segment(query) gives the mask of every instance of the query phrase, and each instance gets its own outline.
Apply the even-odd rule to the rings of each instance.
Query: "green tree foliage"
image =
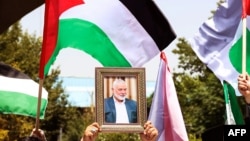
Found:
[[[139,134],[137,133],[101,133],[98,138],[97,141],[115,141],[119,139],[121,141],[140,141]]]
[[[83,130],[83,118],[81,113],[75,108],[71,106],[67,99],[68,95],[64,91],[62,87],[62,81],[58,81],[58,76],[60,72],[58,69],[52,71],[50,75],[46,76],[43,85],[49,93],[48,101],[48,105],[46,111],[44,120],[40,120],[40,128],[44,130],[48,141],[56,141],[61,135],[65,137],[69,141],[79,141],[81,134]],[[29,76],[37,82],[39,81],[38,74],[39,70],[39,66],[41,47],[41,39],[36,37],[36,35],[31,35],[22,32],[20,24],[16,23],[8,30],[4,33],[0,35],[0,60],[5,63],[10,65],[15,68],[23,72]],[[23,136],[28,136],[34,127],[35,123],[35,119],[30,117],[21,116],[15,115],[0,115],[0,139],[6,141],[15,141]]]

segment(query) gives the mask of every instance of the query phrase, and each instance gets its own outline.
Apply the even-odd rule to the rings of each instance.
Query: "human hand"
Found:
[[[158,134],[158,130],[152,125],[151,121],[147,121],[144,125],[144,132],[140,134],[140,137],[142,141],[156,141]]]
[[[87,126],[86,130],[84,131],[83,136],[81,140],[82,141],[94,141],[98,135],[98,134],[101,130],[99,124],[96,122],[92,123],[91,125]]]
[[[238,89],[239,91],[245,99],[246,103],[250,104],[250,82],[249,75],[247,74],[240,74],[238,77]]]
[[[34,128],[31,133],[30,135],[31,137],[35,137],[41,139],[42,141],[46,141],[46,138],[43,130]]]

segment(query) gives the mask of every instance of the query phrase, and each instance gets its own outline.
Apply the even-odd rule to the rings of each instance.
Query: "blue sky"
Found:
[[[177,37],[164,51],[167,57],[170,69],[172,71],[177,69],[178,61],[178,57],[171,52],[176,47],[177,39],[181,37],[189,38],[193,36],[198,29],[201,24],[205,21],[211,16],[212,16],[211,11],[216,9],[218,0],[156,0],[155,2],[166,17],[168,19],[177,35]],[[68,49],[60,53],[55,63],[54,67],[60,66],[61,72],[61,77],[70,77],[73,75],[77,75],[86,78],[94,79],[95,67],[101,67],[101,64],[88,55],[83,53],[78,52],[72,49]],[[21,21],[22,26],[24,31],[28,31],[29,33],[39,35],[37,36],[42,36],[43,28],[44,9],[44,5],[23,17]],[[160,56],[156,56],[142,67],[146,67],[146,80],[149,82],[153,82],[157,79],[158,68],[160,60]],[[80,93],[76,92],[69,97],[73,103],[77,103],[85,101],[85,104],[90,102],[89,96],[85,93],[84,97],[74,98]],[[71,87],[70,84],[65,83],[64,86],[69,89],[79,90],[81,86]],[[89,86],[80,83],[87,88]],[[149,90],[153,86],[147,86]]]

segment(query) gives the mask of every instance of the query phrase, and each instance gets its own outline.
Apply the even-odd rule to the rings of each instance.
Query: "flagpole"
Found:
[[[246,74],[246,45],[247,47],[246,38],[246,21],[247,23],[246,18],[243,18],[242,21],[242,27],[243,25],[242,30],[243,30],[242,33],[242,73],[245,74]]]
[[[39,128],[40,113],[41,101],[42,93],[43,79],[41,79],[39,80],[39,84],[38,99],[37,107],[36,122],[35,126],[36,132]]]

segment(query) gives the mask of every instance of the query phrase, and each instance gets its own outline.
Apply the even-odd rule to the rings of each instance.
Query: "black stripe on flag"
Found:
[[[154,2],[151,0],[120,0],[130,11],[136,18],[139,22],[150,35],[156,43],[160,51],[161,51],[169,45],[176,37],[176,35],[167,19],[165,17]]]
[[[15,69],[10,66],[5,64],[6,63],[0,62],[0,75],[7,77],[16,78],[26,79],[30,79],[27,75]]]

